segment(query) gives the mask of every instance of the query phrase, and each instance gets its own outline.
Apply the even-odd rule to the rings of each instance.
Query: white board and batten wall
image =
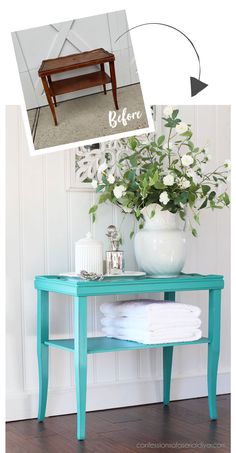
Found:
[[[109,206],[103,206],[98,214],[97,222],[92,226],[88,211],[94,199],[93,192],[65,191],[65,151],[34,157],[29,156],[19,107],[8,106],[7,111],[7,290],[7,339],[7,420],[13,420],[37,417],[38,382],[36,344],[36,292],[34,288],[34,275],[58,273],[74,269],[74,243],[91,229],[95,237],[106,242],[105,229],[111,222],[119,225],[121,218],[119,211]],[[144,350],[92,355],[88,356],[88,386],[87,409],[93,410],[130,405],[150,403],[162,400],[162,359],[161,350]],[[225,288],[222,301],[221,355],[219,364],[218,393],[229,393],[230,351],[230,332],[229,259],[230,254],[229,209],[212,213],[209,209],[202,213],[202,220],[198,239],[188,236],[188,257],[184,272],[219,273],[225,275]],[[180,108],[182,119],[193,124],[195,141],[201,146],[208,142],[213,162],[217,164],[230,157],[229,129],[231,124],[229,106],[185,106]],[[206,375],[207,345],[177,347],[174,352],[171,399],[182,399],[207,395]],[[50,374],[47,415],[71,413],[76,412],[73,360],[73,353],[50,349]],[[50,330],[52,337],[66,338],[73,335],[73,317],[72,302],[69,298],[54,294],[51,298],[50,315]],[[206,334],[207,322],[207,292],[178,294],[178,300],[199,304],[202,309],[203,333]],[[127,269],[136,269],[132,243],[129,238],[132,221],[128,216],[122,226]],[[101,298],[89,298],[88,319],[88,331],[91,336],[99,333],[99,306]]]
[[[111,13],[88,17],[55,24],[51,24],[40,27],[13,32],[12,37],[21,81],[27,109],[31,109],[46,105],[48,104],[38,73],[42,60],[87,51],[101,47],[110,52],[115,53],[115,61],[117,84],[118,88],[140,82],[139,81],[133,50],[130,38],[128,33],[121,38],[116,42],[117,38],[123,33],[128,30],[128,26],[125,11],[119,11]],[[62,95],[57,97],[58,101],[62,101],[100,92],[104,89],[100,86]],[[82,68],[76,71],[71,71],[53,76],[54,80],[100,70],[100,66],[92,67]],[[105,63],[105,69],[109,74],[109,65]]]

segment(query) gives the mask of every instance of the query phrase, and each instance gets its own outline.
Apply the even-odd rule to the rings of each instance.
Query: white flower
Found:
[[[169,145],[168,147],[168,142],[167,142],[163,145],[163,149],[172,149],[173,147],[173,141],[172,143],[170,140]]]
[[[186,189],[190,187],[190,185],[191,185],[189,180],[184,177],[182,177],[179,181],[179,187],[182,189]]]
[[[97,180],[93,179],[91,183],[92,186],[95,190],[97,188],[98,184]]]
[[[179,134],[183,134],[184,133],[188,130],[188,126],[187,123],[183,122],[181,122],[175,126],[177,127],[175,128],[177,133]]]
[[[173,111],[174,110],[172,106],[166,106],[163,111],[165,117],[168,117],[172,115]]]
[[[109,174],[107,178],[108,182],[111,184],[113,184],[115,181],[115,177],[111,174]]]
[[[114,195],[117,199],[121,198],[124,194],[126,190],[126,188],[122,185],[118,185],[120,186],[116,186],[113,191]]]
[[[168,193],[165,191],[161,193],[159,199],[162,204],[165,205],[168,203],[169,199]]]
[[[231,169],[231,161],[227,159],[226,161],[225,159],[224,166],[225,167],[229,169]]]
[[[105,162],[104,162],[99,166],[97,171],[99,172],[97,173],[101,173],[105,171],[108,167],[107,163]]]
[[[123,206],[122,209],[125,213],[131,213],[132,212],[132,208],[130,208]]]
[[[187,167],[191,165],[194,161],[192,157],[193,156],[187,155],[189,154],[184,154],[181,159],[182,165],[185,167]]]
[[[168,186],[172,186],[174,183],[174,178],[172,174],[166,174],[168,175],[164,176],[163,181],[164,185]]]

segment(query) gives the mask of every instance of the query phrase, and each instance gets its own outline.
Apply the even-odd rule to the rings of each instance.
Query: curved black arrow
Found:
[[[195,46],[189,37],[184,33],[180,30],[173,26],[168,24],[162,23],[150,22],[152,23],[146,23],[137,25],[127,30],[117,38],[115,42],[116,42],[127,33],[137,28],[148,25],[158,25],[165,26],[167,27],[175,30],[185,37],[190,43],[192,46],[194,50],[198,60],[199,70],[199,74],[198,78],[192,77],[190,77],[191,93],[192,97],[199,93],[201,91],[209,85],[205,83],[200,80],[201,72],[201,68],[200,57],[197,51]]]

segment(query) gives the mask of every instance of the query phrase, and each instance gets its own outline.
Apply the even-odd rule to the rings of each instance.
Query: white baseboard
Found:
[[[148,404],[162,401],[162,379],[158,380],[143,380],[118,382],[114,383],[89,385],[87,395],[87,411],[92,411],[113,408]],[[11,393],[7,395],[6,406],[6,417],[7,421],[19,420],[33,418],[37,418],[38,394],[34,392],[29,393]],[[207,396],[207,380],[204,374],[199,376],[194,376],[173,378],[171,386],[171,400],[179,400]],[[75,387],[68,387],[60,389],[49,389],[48,395],[47,416],[60,415],[72,413],[76,412]],[[230,393],[230,372],[218,373],[217,394],[223,394]]]

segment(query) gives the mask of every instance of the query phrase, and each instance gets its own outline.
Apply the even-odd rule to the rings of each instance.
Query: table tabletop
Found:
[[[69,277],[57,275],[48,275],[36,276],[35,281],[35,288],[41,290],[63,293],[75,296],[88,296],[112,294],[122,294],[137,293],[156,292],[179,291],[205,290],[216,289],[222,289],[224,286],[224,280],[222,275],[215,275],[189,274],[181,273],[179,276],[166,278],[162,277],[143,276],[135,277],[106,277],[102,280],[91,281],[83,280],[78,277]]]
[[[41,76],[58,73],[83,67],[90,66],[107,62],[115,60],[115,56],[111,53],[102,48],[98,48],[93,50],[74,54],[56,58],[43,60],[40,67],[38,72],[39,76]]]

